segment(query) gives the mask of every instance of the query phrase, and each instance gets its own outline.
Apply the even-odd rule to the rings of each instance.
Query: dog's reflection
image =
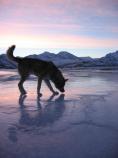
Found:
[[[37,97],[37,109],[33,111],[34,110],[29,110],[29,108],[27,104],[25,104],[25,99],[28,97],[25,95],[20,95],[19,100],[20,112],[20,116],[19,123],[17,125],[13,126],[11,126],[8,130],[9,135],[8,136],[10,140],[10,141],[15,142],[17,141],[17,135],[19,130],[26,132],[28,128],[32,128],[32,132],[37,132],[35,131],[36,129],[40,130],[40,128],[48,127],[49,126],[53,124],[53,123],[61,118],[63,114],[65,109],[64,100],[64,94],[61,94],[58,98],[54,99],[55,97],[55,95],[50,96],[50,97],[46,102],[42,101],[41,101],[39,97]]]
[[[25,104],[24,103],[24,102],[26,98],[26,96],[20,96],[19,101],[21,117],[20,118],[19,123],[23,125],[34,126],[45,126],[51,124],[57,120],[61,117],[65,109],[64,102],[64,94],[61,94],[58,98],[53,101],[52,101],[55,96],[56,95],[52,95],[46,102],[46,104],[43,108],[43,105],[41,105],[41,102],[39,98],[37,98],[37,108],[36,112],[33,117],[31,111],[29,112],[27,109]]]

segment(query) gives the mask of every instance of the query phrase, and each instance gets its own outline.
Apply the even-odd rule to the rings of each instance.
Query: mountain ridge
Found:
[[[109,53],[104,56],[100,58],[92,58],[88,56],[89,57],[78,57],[66,51],[62,51],[57,54],[51,53],[46,51],[40,54],[35,54],[27,56],[27,58],[31,58],[44,60],[47,61],[51,61],[59,67],[82,67],[103,66],[118,66],[118,51],[112,52],[114,53]],[[0,68],[16,68],[17,66],[17,64],[11,61],[7,58],[6,54],[1,54],[0,57]]]

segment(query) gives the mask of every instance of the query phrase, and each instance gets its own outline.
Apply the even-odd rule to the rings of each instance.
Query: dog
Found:
[[[16,46],[14,45],[12,45],[12,46],[8,48],[7,53],[7,57],[11,60],[16,62],[17,64],[18,62],[18,70],[19,74],[21,77],[20,82],[18,84],[19,89],[21,94],[23,95],[27,93],[24,88],[23,85],[23,84],[29,76],[31,74],[33,74],[38,77],[37,93],[39,96],[43,96],[42,95],[40,92],[42,81],[43,80],[44,80],[46,84],[52,93],[56,95],[58,94],[58,92],[54,90],[50,82],[50,80],[54,83],[55,87],[61,92],[63,93],[65,92],[64,88],[65,84],[68,79],[65,79],[63,75],[59,69],[56,66],[53,62],[49,62],[37,59],[34,59],[26,57],[15,57],[13,54],[14,50]]]

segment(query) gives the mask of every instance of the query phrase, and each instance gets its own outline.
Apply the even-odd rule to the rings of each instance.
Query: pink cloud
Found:
[[[30,46],[30,47],[35,48],[66,48],[70,49],[75,48],[81,49],[80,48],[88,49],[86,48],[106,48],[117,47],[118,39],[102,39],[92,38],[84,36],[78,36],[66,35],[66,34],[55,36],[57,35],[44,34],[46,35],[36,35],[38,36],[31,34],[33,35],[27,35],[29,34],[22,36],[24,35],[12,34],[8,34],[10,35],[2,36],[0,38],[0,45],[6,46],[10,45],[14,43],[17,43],[15,44],[19,46],[17,47],[26,47],[26,48]]]
[[[79,18],[80,15],[87,14],[91,14],[101,16],[110,15],[108,16],[113,15],[115,16],[114,11],[116,14],[116,12],[112,7],[116,4],[118,4],[118,2],[115,0],[112,1],[112,2],[108,0],[109,1],[103,0],[93,0],[89,1],[85,0],[81,1],[82,0],[72,0],[74,1],[66,0],[55,0],[57,1],[51,0],[36,0],[38,1],[30,0],[22,0],[18,1],[14,0],[1,0],[1,5],[0,7],[5,7],[5,6],[9,7],[9,8],[13,14],[12,15],[16,17],[21,14],[21,16],[31,16],[35,18],[36,15],[36,13],[39,18],[42,16],[52,16],[56,18],[56,16],[62,17],[60,16],[73,18],[75,16]],[[63,20],[63,18],[61,18],[60,21]],[[118,11],[117,12],[118,14]]]
[[[103,30],[102,29],[114,32],[118,32],[116,26],[111,24],[109,26],[107,25],[101,26],[102,22],[100,20],[99,24],[95,24],[88,25],[88,23],[93,23],[91,18],[93,15],[98,17],[111,16],[117,16],[117,11],[113,10],[113,6],[118,3],[116,0],[112,0],[112,2],[109,0],[93,0],[89,1],[85,0],[72,0],[74,1],[66,0],[24,0],[17,1],[15,0],[1,0],[0,3],[1,14],[0,27],[0,32],[1,36],[0,38],[1,44],[6,45],[11,42],[15,42],[20,45],[20,48],[23,44],[29,45],[28,43],[32,44],[32,47],[38,47],[40,42],[43,47],[59,47],[82,48],[106,47],[112,47],[117,46],[118,40],[110,38],[106,39],[101,38],[101,39],[89,37],[85,34],[80,36],[79,33],[81,34],[81,31],[88,31],[89,29],[93,30],[97,28]],[[68,30],[68,35],[67,33]]]

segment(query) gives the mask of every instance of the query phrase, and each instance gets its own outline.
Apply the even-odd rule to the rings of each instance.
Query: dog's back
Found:
[[[28,72],[27,73],[33,74],[37,76],[42,76],[51,75],[54,71],[58,71],[57,67],[51,62],[49,62],[37,59],[33,59],[25,57],[26,58],[24,58],[18,62],[18,70],[20,74],[24,72],[24,70]]]
[[[18,63],[18,70],[21,76],[22,75],[24,74],[25,76],[25,73],[32,73],[36,75],[36,76],[43,75],[47,75],[48,73],[52,73],[54,71],[58,71],[57,67],[51,62],[44,61],[39,59],[34,59],[26,57],[23,58],[19,57],[15,57],[13,54],[14,48],[15,50],[15,45],[11,46],[7,51],[7,55],[9,59]]]

